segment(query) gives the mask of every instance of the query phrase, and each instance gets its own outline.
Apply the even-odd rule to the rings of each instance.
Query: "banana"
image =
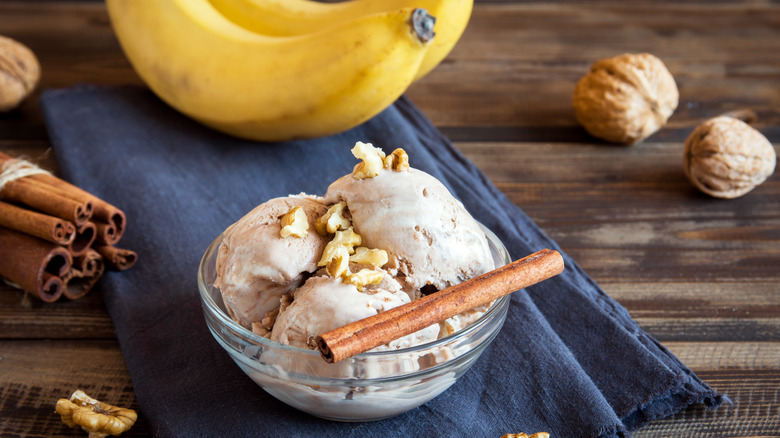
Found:
[[[406,8],[369,15],[317,32],[299,36],[279,37],[260,35],[242,28],[225,18],[206,0],[106,0],[110,19],[122,48],[137,73],[160,98],[181,112],[209,126],[232,135],[252,140],[277,141],[325,136],[346,130],[368,120],[395,101],[411,83],[429,46],[425,39],[433,36],[424,29],[431,27],[433,18],[421,9]]]
[[[356,19],[362,16],[407,7],[417,7],[425,9],[436,18],[436,37],[422,63],[415,80],[422,78],[440,63],[451,51],[462,35],[469,21],[473,7],[473,0],[351,0],[334,3],[323,3],[306,0],[209,0],[226,18],[247,29],[260,34],[282,36],[301,35]]]

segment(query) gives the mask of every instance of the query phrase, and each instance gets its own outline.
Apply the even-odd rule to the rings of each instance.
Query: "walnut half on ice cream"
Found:
[[[281,220],[281,229],[280,234],[283,239],[289,236],[300,238],[306,237],[309,226],[307,217],[301,206],[295,206],[284,215]]]
[[[384,166],[385,153],[380,149],[375,147],[369,143],[357,142],[351,151],[355,157],[363,161],[359,163],[353,168],[353,178],[358,179],[371,178],[376,176],[380,173]]]
[[[329,233],[332,234],[340,230],[347,230],[351,225],[349,221],[344,215],[344,209],[347,203],[339,202],[330,207],[325,214],[315,221],[315,228],[320,235],[325,236]]]
[[[611,58],[599,60],[592,65],[589,73],[580,79],[575,88],[572,102],[575,115],[579,123],[593,136],[613,143],[630,145],[641,141],[657,131],[665,124],[678,105],[679,93],[673,77],[661,60],[650,54],[625,54]]]
[[[408,171],[410,167],[409,162],[408,154],[401,148],[396,148],[390,155],[386,156],[384,160],[385,168],[390,169],[396,171]]]

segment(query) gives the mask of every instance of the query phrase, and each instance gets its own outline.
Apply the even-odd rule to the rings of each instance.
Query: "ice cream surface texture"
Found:
[[[257,207],[225,231],[218,255],[216,285],[221,291],[230,316],[244,326],[277,342],[303,348],[314,348],[312,339],[322,333],[407,303],[425,293],[432,293],[495,269],[487,239],[480,226],[444,185],[431,175],[410,167],[406,153],[398,148],[389,155],[369,144],[358,142],[351,152],[361,160],[353,171],[332,183],[323,197],[299,195],[273,199]],[[374,350],[398,349],[423,344],[461,329],[478,318],[487,309],[477,309],[378,347]]]
[[[355,231],[362,236],[364,246],[386,250],[390,258],[389,267],[398,269],[403,281],[414,290],[431,284],[440,290],[493,269],[493,259],[485,236],[478,224],[459,201],[454,198],[442,183],[427,173],[411,168],[407,171],[397,172],[385,171],[372,178],[355,179],[352,174],[340,178],[329,187],[325,199],[326,203],[345,202],[349,209]]]
[[[217,278],[215,285],[220,289],[226,306],[232,318],[248,329],[253,322],[262,320],[268,312],[278,308],[282,296],[293,291],[303,284],[307,275],[317,270],[317,264],[328,239],[312,231],[302,238],[289,237],[283,238],[280,234],[280,222],[283,215],[296,206],[301,206],[311,224],[327,210],[327,206],[314,197],[298,195],[269,200],[258,206],[226,230],[217,257]]]

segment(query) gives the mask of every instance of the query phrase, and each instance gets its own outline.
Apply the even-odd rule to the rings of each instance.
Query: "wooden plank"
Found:
[[[739,437],[777,437],[780,430],[780,374],[773,371],[745,373],[741,372],[699,373],[699,377],[716,389],[728,395],[734,404],[723,406],[715,410],[710,410],[701,405],[693,406],[673,416],[654,422],[632,435],[638,438],[678,437],[709,438],[718,436]]]
[[[15,339],[117,339],[113,324],[106,311],[101,296],[93,291],[77,301],[63,299],[53,303],[46,303],[21,291],[0,284],[0,339],[10,340]]]
[[[765,372],[780,369],[780,342],[723,342],[703,343],[687,342],[668,342],[664,344],[676,357],[690,368],[702,373],[720,370],[739,371],[760,371]]]

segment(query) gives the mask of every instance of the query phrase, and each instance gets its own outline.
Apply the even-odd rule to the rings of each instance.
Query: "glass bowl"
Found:
[[[242,370],[265,391],[286,404],[317,417],[339,421],[371,421],[392,417],[422,405],[443,392],[465,373],[495,337],[504,323],[509,303],[509,295],[497,299],[483,316],[467,327],[449,336],[418,346],[390,351],[368,352],[334,363],[326,363],[317,350],[309,350],[281,344],[258,335],[243,327],[229,317],[218,288],[213,285],[216,278],[216,257],[222,238],[221,234],[210,245],[202,257],[198,273],[198,284],[206,323],[213,336]],[[505,247],[491,231],[482,227],[487,236],[496,267],[503,266],[511,261]]]

